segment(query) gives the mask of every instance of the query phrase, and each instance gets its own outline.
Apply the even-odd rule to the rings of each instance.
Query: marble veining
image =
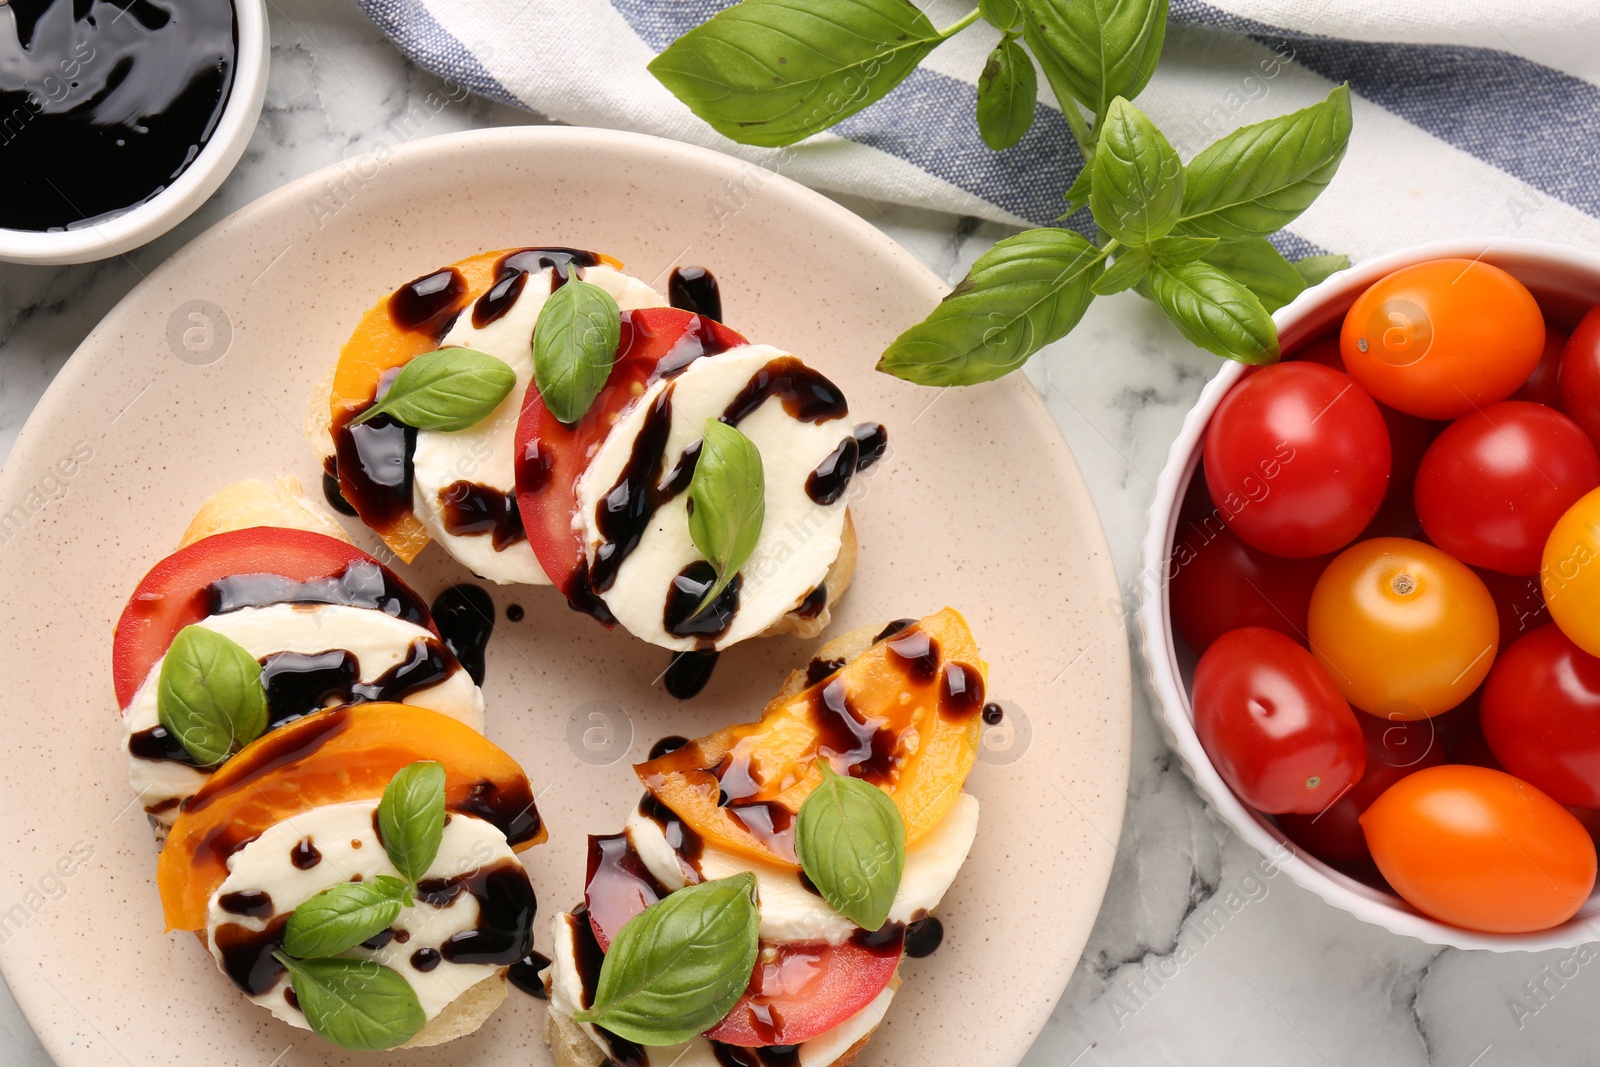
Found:
[[[1594,1010],[1600,988],[1594,948],[1529,955],[1442,950],[1362,924],[1293,884],[1209,815],[1161,739],[1142,679],[1137,692],[1130,802],[1106,903],[1073,979],[1025,1063],[1030,1067],[1092,1067],[1097,1064],[1453,1065],[1594,1063]],[[52,377],[88,330],[151,268],[219,218],[287,180],[398,140],[480,126],[545,121],[537,116],[457,94],[407,63],[351,6],[307,0],[276,0],[271,6],[273,61],[264,116],[240,165],[214,198],[173,233],[123,258],[73,268],[0,267],[0,455],[6,452]],[[1026,369],[1077,455],[1105,526],[1127,602],[1131,611],[1137,543],[1156,477],[1186,411],[1219,363],[1187,345],[1140,298],[1127,294],[1095,302],[1079,329]],[[903,244],[953,283],[985,248],[1011,231],[992,223],[842,197],[841,201]],[[45,1067],[49,1062],[8,996],[0,989],[0,1064]]]

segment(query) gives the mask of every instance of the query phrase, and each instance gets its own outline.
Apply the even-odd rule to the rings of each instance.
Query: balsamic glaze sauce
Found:
[[[566,282],[575,268],[582,279],[582,269],[599,265],[600,259],[595,253],[571,248],[552,247],[525,249],[508,253],[497,266],[495,283],[473,304],[472,325],[480,329],[497,320],[509,311],[525,287],[529,274],[552,267],[550,287],[552,292]]]
[[[843,496],[858,468],[859,445],[855,437],[847,437],[808,475],[805,487],[808,497],[815,503],[821,506],[832,505]]]
[[[806,678],[806,684],[808,688],[815,685],[838,671],[848,664],[848,660],[843,657],[826,659],[822,658],[814,658],[808,663]]]
[[[539,974],[551,965],[551,960],[542,954],[531,950],[526,956],[510,965],[507,972],[507,980],[515,988],[537,999],[543,1000],[547,999],[547,993]]]
[[[881,424],[873,422],[865,422],[854,426],[853,434],[858,446],[857,471],[864,471],[878,462],[887,451],[888,443],[887,429]]]
[[[221,967],[236,986],[250,996],[262,996],[271,990],[286,970],[273,956],[273,951],[281,950],[288,913],[272,919],[260,932],[240,924],[226,923],[218,925],[212,938],[220,958]]]
[[[580,906],[565,919],[571,928],[576,968],[582,988],[582,1007],[589,1007],[593,1004],[605,956],[594,934],[586,906]],[[604,1067],[649,1067],[649,1058],[643,1047],[597,1026],[595,1030],[606,1042],[609,1061]]]
[[[984,699],[984,683],[981,673],[974,668],[959,662],[951,662],[946,664],[941,674],[939,711],[942,717],[957,722],[965,721],[980,712]]]
[[[926,916],[912,922],[906,927],[904,946],[905,954],[912,958],[925,958],[937,950],[942,943],[944,932],[941,921],[937,917]]]
[[[469,583],[462,583],[450,587],[441,592],[432,605],[432,615],[444,643],[477,684],[482,685],[485,675],[485,651],[493,631],[495,610],[492,598],[483,588]]]
[[[223,894],[218,897],[217,903],[222,910],[228,913],[248,917],[265,917],[272,914],[273,908],[271,897],[267,892],[258,890],[243,890]]]
[[[987,725],[999,725],[1004,719],[1004,709],[999,703],[987,703],[982,710],[982,720]]]
[[[915,624],[919,620],[907,618],[890,621],[873,639],[873,643],[875,644],[895,635]]]
[[[825,583],[820,583],[811,590],[791,614],[802,619],[813,619],[819,616],[826,607],[828,600],[828,591]]]
[[[603,929],[615,934],[625,923],[647,907],[665,898],[669,893],[648,870],[625,834],[589,836],[584,899],[591,918]]]
[[[437,339],[443,337],[458,311],[460,302],[467,292],[465,277],[453,267],[446,267],[411,281],[394,292],[387,304],[391,320],[400,330],[430,333]]]
[[[840,772],[878,784],[889,784],[898,766],[899,735],[882,720],[864,720],[849,698],[844,677],[837,678],[808,690],[809,711],[817,730],[817,750],[820,755],[829,758]]]
[[[306,835],[291,850],[290,857],[292,865],[302,871],[311,869],[317,866],[322,860],[322,854],[315,846],[311,837]]]
[[[669,301],[672,307],[694,313],[719,322],[723,320],[721,299],[719,286],[713,274],[705,268],[696,266],[685,266],[674,269],[669,277],[667,290]]]
[[[698,694],[709,681],[720,653],[715,650],[695,650],[676,653],[663,676],[663,683],[667,693],[680,700],[687,700]]]
[[[673,387],[670,383],[653,399],[633,444],[628,460],[614,485],[605,495],[595,523],[604,541],[597,547],[589,575],[589,583],[597,594],[610,589],[624,560],[635,549],[650,525],[656,510],[677,494],[667,495],[660,486],[666,447],[670,431]]]
[[[687,738],[677,735],[668,735],[658,740],[649,751],[649,759],[654,760],[679,749],[689,743]]]
[[[411,954],[410,961],[413,967],[419,972],[428,973],[436,969],[442,959],[440,952],[432,947],[423,947],[416,950]]]
[[[888,639],[887,646],[891,661],[896,663],[914,680],[924,682],[931,681],[939,667],[940,654],[939,647],[934,638],[921,630],[909,628]]]
[[[12,156],[0,179],[0,227],[38,232],[82,228],[142,204],[170,185],[200,154],[217,126],[233,85],[237,44],[235,14],[230,0],[14,0],[0,6],[0,114],[6,117],[2,138]]]
[[[515,491],[508,492],[466,480],[458,480],[439,491],[438,500],[442,523],[447,532],[457,536],[484,534],[491,535],[493,547],[497,552],[526,541],[522,518],[516,502]]]
[[[774,1045],[762,1047],[745,1047],[710,1041],[713,1054],[720,1067],[800,1067],[799,1045]]]
[[[534,802],[531,786],[523,777],[517,776],[507,791],[498,784],[488,779],[477,782],[462,800],[450,805],[450,810],[479,817],[501,829],[510,844],[514,846],[537,836],[543,824]]]
[[[644,816],[657,824],[669,846],[687,863],[696,870],[704,847],[703,838],[653,794],[647,792],[641,800],[638,810]],[[681,740],[676,737],[662,740]]]
[[[841,390],[831,381],[793,356],[782,356],[774,359],[757,372],[726,408],[721,421],[736,426],[768,399],[777,397],[790,417],[817,424],[847,416],[847,402]]]
[[[536,914],[536,899],[526,873],[518,861],[508,861],[475,871],[462,879],[468,892],[478,900],[479,914],[475,928],[455,933],[439,949],[445,960],[459,964],[481,964],[505,967],[524,958],[532,949],[532,927]]]
[[[515,604],[511,604],[506,607],[505,612],[507,620],[514,623],[522,621],[525,616],[525,611],[521,605]]]
[[[261,607],[284,603],[342,605],[372,609],[423,627],[430,626],[431,618],[424,601],[387,568],[371,560],[352,561],[339,575],[299,581],[271,573],[239,574],[216,580],[200,590],[200,609],[204,615],[222,614],[248,607]]]
[[[414,472],[413,461],[417,431],[384,413],[358,425],[352,422],[364,409],[346,412],[334,424],[335,461],[348,502],[358,510],[364,522],[381,534],[394,530],[404,518],[411,514]]]
[[[670,635],[686,638],[714,639],[728,631],[739,608],[739,596],[742,585],[742,575],[736,574],[726,587],[702,610],[697,610],[716,581],[716,569],[706,560],[696,560],[685,567],[674,579],[669,587],[664,609],[664,627]]]
[[[345,498],[340,487],[337,463],[337,457],[331,455],[325,458],[322,479],[322,489],[325,500],[332,509],[341,514],[352,517],[358,516],[358,512]]]

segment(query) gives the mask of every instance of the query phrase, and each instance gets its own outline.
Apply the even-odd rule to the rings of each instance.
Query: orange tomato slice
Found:
[[[908,847],[939,824],[961,790],[979,749],[987,668],[965,621],[955,609],[947,608],[881,640],[843,668],[797,695],[774,699],[758,722],[729,727],[634,768],[647,789],[706,841],[735,854],[798,869],[793,846],[793,817],[822,776],[816,761],[827,758],[836,772],[862,778],[890,793],[905,820]]]
[[[373,703],[319,712],[281,727],[252,742],[229,760],[183,805],[158,860],[158,882],[168,929],[199,929],[205,926],[209,899],[226,878],[228,858],[273,825],[320,806],[381,797],[391,777],[403,767],[420,760],[438,760],[446,769],[446,803],[448,811],[477,816],[496,825],[518,851],[544,841],[547,835],[537,811],[529,781],[513,758],[468,726],[428,709],[393,703]]]
[[[330,426],[337,427],[372,402],[384,373],[404,365],[408,361],[437,347],[436,336],[425,330],[407,330],[395,323],[389,311],[389,294],[365,313],[348,341],[342,346],[334,374],[330,398]],[[496,282],[496,267],[503,257],[518,249],[503,249],[483,252],[451,264],[466,282],[455,311],[470,305]],[[404,562],[410,563],[430,541],[424,526],[416,516],[408,513],[397,520],[388,531],[378,531],[387,546]],[[599,260],[619,270],[623,264],[602,254]],[[355,497],[346,484],[346,497],[354,502]]]

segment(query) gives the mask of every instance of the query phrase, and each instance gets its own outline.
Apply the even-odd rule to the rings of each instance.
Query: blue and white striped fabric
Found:
[[[1517,235],[1600,247],[1600,1],[1584,0],[1175,0],[1163,64],[1139,101],[1186,158],[1227,130],[1310,104],[1346,80],[1355,92],[1355,131],[1344,167],[1326,194],[1279,243],[1289,253],[1340,250],[1357,259],[1428,239]],[[823,189],[1022,224],[1043,224],[1059,215],[1062,193],[1079,167],[1080,156],[1054,100],[1043,85],[1034,127],[1017,146],[996,154],[982,145],[973,118],[976,79],[998,35],[984,27],[969,30],[934,52],[897,91],[827,133],[789,150],[748,149],[727,141],[693,116],[644,70],[656,51],[735,0],[356,0],[374,21],[418,64],[471,90],[575,124],[636,130],[712,146]],[[935,0],[928,10],[938,25],[952,22],[972,6],[969,0]]]

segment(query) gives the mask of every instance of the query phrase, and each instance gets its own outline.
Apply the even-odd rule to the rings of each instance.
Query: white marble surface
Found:
[[[1600,991],[1588,966],[1559,966],[1571,954],[1499,955],[1438,949],[1364,925],[1287,881],[1253,877],[1258,856],[1210,817],[1159,738],[1142,682],[1136,692],[1131,795],[1116,866],[1102,913],[1077,972],[1027,1061],[1029,1067],[1111,1064],[1438,1065],[1571,1064],[1596,1062],[1594,1010]],[[326,0],[271,0],[272,70],[263,120],[242,163],[214,199],[176,231],[124,259],[68,268],[0,267],[0,456],[8,450],[40,395],[81,338],[154,265],[212,223],[284,181],[364,151],[368,138],[439,84],[409,65],[350,5]],[[1084,470],[1125,583],[1135,571],[1136,545],[1156,476],[1184,414],[1218,363],[1187,346],[1135,295],[1098,300],[1078,330],[1028,367]],[[991,224],[845,200],[952,281],[1005,230]],[[43,1067],[50,1063],[9,998],[0,988],[0,1066]],[[443,109],[427,132],[541,120],[479,100]]]

